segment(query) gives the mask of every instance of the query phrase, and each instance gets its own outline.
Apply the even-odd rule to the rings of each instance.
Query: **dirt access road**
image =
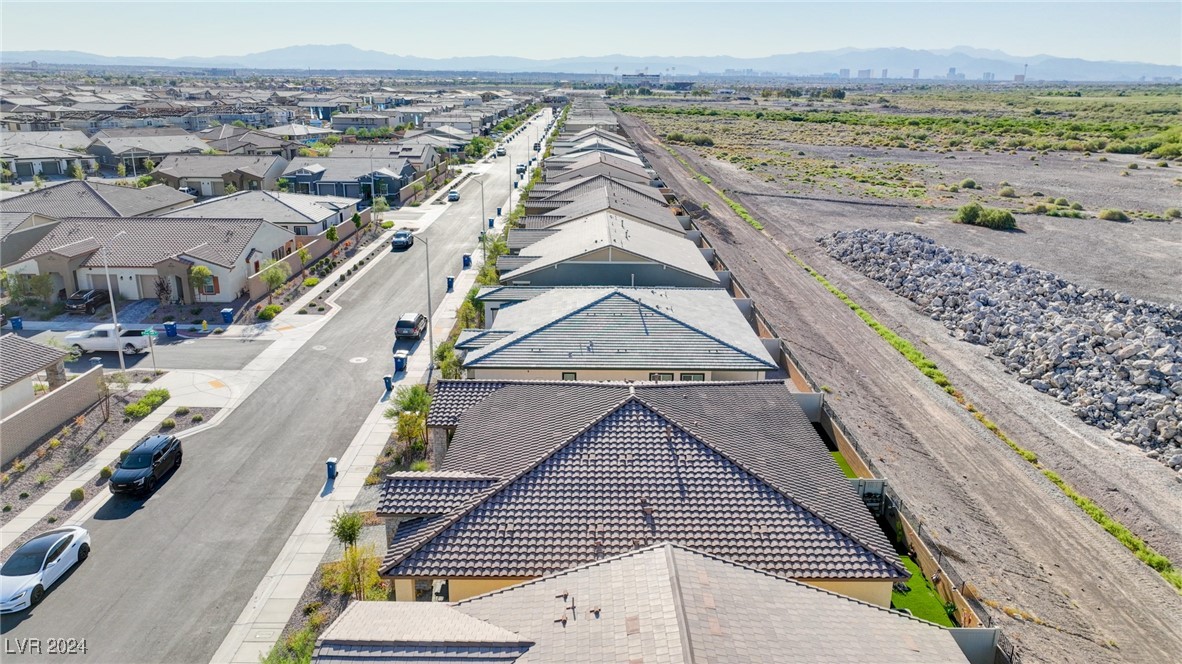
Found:
[[[1097,525],[1031,466],[998,440],[785,254],[790,248],[902,335],[918,340],[896,317],[923,318],[901,306],[885,312],[876,302],[894,295],[823,256],[815,247],[814,238],[795,229],[792,223],[762,214],[757,196],[741,201],[766,226],[766,232],[757,231],[733,214],[709,187],[692,176],[659,143],[643,122],[621,115],[620,122],[671,188],[687,200],[710,203],[711,215],[698,224],[765,315],[798,354],[813,377],[833,389],[833,406],[886,473],[893,487],[923,520],[962,574],[972,581],[1026,662],[1174,661],[1182,650],[1182,599],[1167,583]],[[1057,471],[1073,459],[1076,467],[1093,464],[1103,470],[1101,459],[1113,450],[1082,443],[1050,421],[1043,411],[1010,402],[1020,386],[973,381],[971,360],[952,361],[951,340],[933,339],[935,346],[918,343],[971,399],[1021,444],[1036,450],[1058,448],[1063,459],[1047,459]],[[1127,503],[1128,512],[1141,511],[1163,536],[1177,540],[1177,502],[1141,504],[1158,499],[1175,501],[1162,474],[1146,496],[1136,492],[1153,483],[1128,473],[1104,479]],[[728,185],[710,165],[691,161],[695,169],[713,178],[717,187]]]

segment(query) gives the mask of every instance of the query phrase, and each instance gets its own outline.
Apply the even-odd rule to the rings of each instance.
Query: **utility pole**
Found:
[[[117,294],[112,288],[111,276],[109,266],[109,243],[120,236],[125,235],[127,231],[121,231],[110,238],[103,246],[103,258],[104,268],[106,275],[106,280],[112,313],[113,333],[116,339],[116,350],[119,361],[120,371],[125,373],[126,371],[123,349],[118,346],[118,339],[120,335],[120,331],[117,316]]]
[[[427,304],[428,310],[427,314],[430,361],[431,372],[434,369],[434,361],[433,325],[432,321],[433,309],[431,295],[431,289],[432,283],[430,269],[430,263],[429,242],[425,236],[419,236],[425,246],[427,289]]]

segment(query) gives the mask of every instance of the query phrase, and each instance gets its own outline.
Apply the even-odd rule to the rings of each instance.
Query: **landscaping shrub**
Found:
[[[163,388],[157,388],[148,391],[137,401],[127,405],[124,409],[125,416],[138,419],[146,416],[170,397],[168,390]]]
[[[956,223],[981,226],[997,229],[1011,229],[1016,227],[1016,222],[1012,214],[1007,210],[996,208],[986,208],[975,202],[962,206],[952,220]]]
[[[281,306],[276,304],[272,304],[265,307],[256,315],[259,320],[268,321],[273,320],[282,310]]]
[[[83,500],[85,496],[84,488],[78,487],[70,490],[70,500],[77,502]]]
[[[1131,170],[1137,170],[1139,167],[1137,163],[1130,163],[1126,165],[1126,169]]]
[[[1083,205],[1080,203],[1076,202],[1070,204],[1070,209],[1077,211],[1080,211],[1084,209]]]
[[[1007,186],[1001,188],[998,195],[1002,197],[1011,198],[1015,198],[1017,195],[1015,191],[1012,187]]]
[[[101,479],[109,479],[113,474],[113,469],[109,465],[101,468],[99,475]]]
[[[129,417],[137,419],[141,419],[151,413],[151,407],[141,402],[134,402],[124,407],[124,414]]]
[[[304,280],[303,284],[305,288],[310,288],[316,286],[320,281],[320,279],[315,277],[309,277]]]
[[[175,410],[174,414],[178,416],[183,416],[189,414],[190,410],[188,407],[181,406]]]
[[[393,228],[395,222],[391,221],[383,221],[381,224],[381,228],[386,229],[388,229]]]
[[[160,425],[162,429],[167,429],[176,427],[176,421],[172,418],[166,418]]]
[[[1058,198],[1054,200],[1054,204],[1063,207],[1069,206],[1069,201],[1065,198]]]
[[[1103,209],[1097,214],[1100,219],[1111,221],[1127,221],[1130,219],[1123,211],[1114,209]]]
[[[204,418],[202,414],[198,413],[199,414],[194,414],[191,419],[191,421],[195,423],[201,422],[205,419]]]

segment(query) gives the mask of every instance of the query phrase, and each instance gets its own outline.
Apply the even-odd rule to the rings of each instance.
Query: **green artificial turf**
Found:
[[[892,591],[892,608],[909,610],[913,616],[947,627],[956,627],[945,610],[943,600],[924,576],[919,567],[910,556],[902,555],[901,559],[913,576],[905,583],[911,588],[909,592]]]
[[[843,456],[840,451],[833,450],[831,453],[834,459],[844,474],[848,478],[857,478],[857,476]]]

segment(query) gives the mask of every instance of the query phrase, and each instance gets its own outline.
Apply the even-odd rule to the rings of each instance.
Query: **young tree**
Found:
[[[427,412],[430,406],[431,400],[431,396],[426,387],[426,386],[419,384],[407,386],[406,385],[399,387],[395,394],[394,401],[398,406],[400,411],[423,412]]]
[[[117,164],[115,169],[117,176],[121,178],[126,177],[127,173],[126,165],[122,161]]]
[[[190,268],[188,278],[189,284],[193,292],[194,302],[198,301],[199,296],[202,292],[206,284],[212,277],[212,273],[209,268],[201,265],[196,265]]]
[[[239,119],[240,120],[234,120],[231,124],[232,126],[242,128],[247,128],[246,124],[243,120]]]
[[[302,243],[297,246],[297,255],[301,265],[301,274],[305,272],[307,264],[311,259],[311,255],[307,248]]]
[[[71,169],[71,173],[74,178],[79,180],[83,180],[86,178],[86,174],[83,168],[80,163],[76,162]]]
[[[26,284],[29,293],[41,300],[47,305],[51,304],[51,298],[53,294],[53,284],[52,275],[48,274],[28,276]]]
[[[163,277],[157,277],[154,283],[156,296],[159,301],[161,306],[165,306],[172,300],[172,289],[170,279]]]
[[[277,181],[277,187],[280,192],[289,192],[289,181],[285,178],[279,178]],[[312,155],[305,155],[303,147],[300,150],[300,156],[314,156]]]
[[[260,277],[263,282],[269,288],[268,299],[268,303],[273,302],[273,298],[274,292],[286,282],[292,273],[290,267],[286,262],[273,259],[269,259],[264,263],[260,273]]]
[[[360,229],[362,224],[362,220],[361,215],[356,211],[351,218],[352,223],[354,224],[355,228]],[[376,202],[375,205],[376,208]]]
[[[355,546],[360,536],[364,521],[362,514],[358,512],[346,512],[338,511],[334,516],[331,522],[331,530],[335,538],[346,547],[351,547]]]
[[[143,163],[145,170],[150,171],[154,170],[157,165],[155,161],[149,158],[143,159]]]
[[[405,411],[399,414],[396,427],[396,434],[400,440],[407,444],[408,448],[417,454],[422,452],[425,448],[425,413]]]
[[[339,237],[337,230],[335,226],[330,226],[326,234],[326,239],[331,243],[336,243]]]
[[[384,196],[379,196],[374,199],[372,210],[374,214],[379,214],[387,211],[390,209],[389,205]],[[360,228],[359,223],[357,228]]]

